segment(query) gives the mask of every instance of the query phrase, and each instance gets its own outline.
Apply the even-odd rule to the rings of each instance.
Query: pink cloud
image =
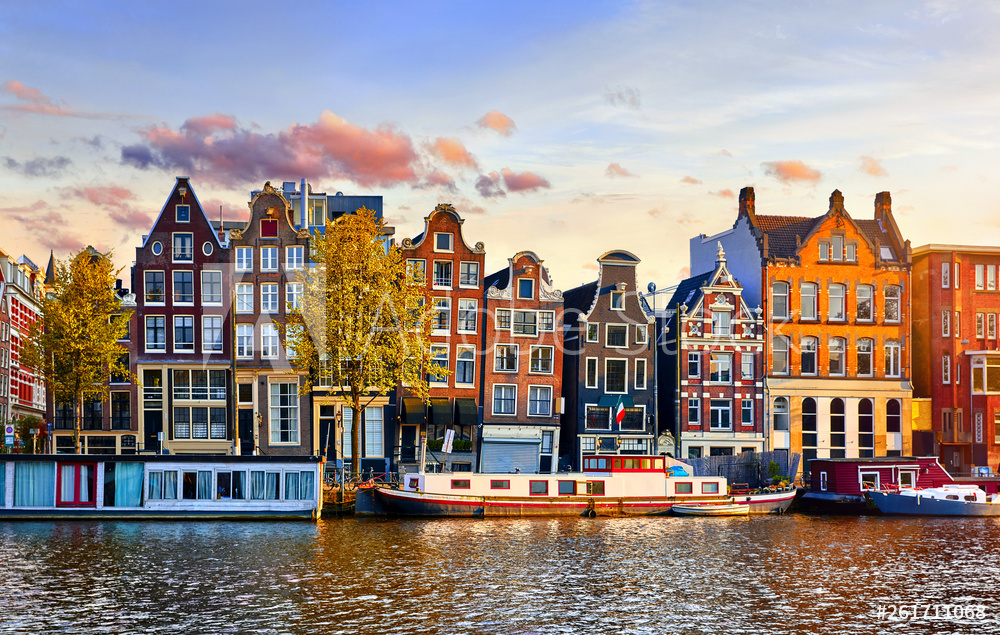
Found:
[[[685,176],[681,181],[682,183],[691,184],[700,184],[703,182],[702,181],[690,176]]]
[[[236,129],[236,122],[234,117],[218,113],[202,117],[193,117],[186,120],[182,127],[183,130],[190,131],[196,135],[208,135],[217,130],[232,131]]]
[[[217,198],[209,198],[201,201],[202,207],[211,222],[217,221],[219,217],[219,210],[221,205],[223,212],[223,219],[227,225],[231,222],[244,222],[249,220],[250,212],[247,202],[234,204]]]
[[[422,184],[421,187],[441,187],[453,192],[459,191],[453,178],[442,172],[435,170],[426,175]]]
[[[21,226],[28,235],[37,241],[40,246],[61,253],[74,253],[83,248],[84,244],[77,236],[63,233],[63,228],[68,227],[69,223],[60,213],[54,210],[45,201],[38,201],[33,204],[23,207],[0,209],[0,215],[5,221],[9,220]]]
[[[821,173],[805,165],[802,161],[796,160],[790,160],[786,161],[764,162],[761,165],[767,175],[772,176],[786,184],[798,181],[811,182],[817,182],[821,177]]]
[[[501,183],[501,176],[496,172],[491,172],[488,174],[482,174],[476,179],[475,187],[481,196],[485,198],[503,197],[507,195]]]
[[[677,273],[677,277],[682,280],[689,278],[691,274],[690,267],[686,266],[679,269]]]
[[[135,232],[146,230],[152,227],[154,219],[147,213],[134,209],[129,201],[135,200],[135,194],[129,189],[114,185],[92,187],[74,188],[61,188],[63,198],[83,200],[95,206],[103,209],[114,223],[130,231]]]
[[[516,130],[516,126],[513,120],[506,115],[496,110],[493,110],[487,113],[476,122],[480,127],[492,129],[502,135],[508,137],[512,135]]]
[[[460,140],[453,138],[438,138],[432,143],[428,143],[427,146],[430,152],[435,156],[446,163],[451,165],[475,169],[479,168],[478,163],[474,156],[467,150]]]
[[[611,178],[620,177],[636,177],[637,175],[633,174],[616,162],[617,163],[610,163],[606,169],[606,176]]]
[[[647,214],[652,217],[654,218],[658,218],[662,215],[661,214],[660,210],[655,208],[653,209],[648,210]]]
[[[730,189],[724,189],[713,192],[710,192],[711,195],[720,197],[725,198],[735,198],[734,192]]]
[[[1,91],[11,95],[16,99],[25,103],[13,105],[5,105],[0,108],[10,111],[65,117],[72,117],[92,119],[107,119],[116,117],[116,115],[101,113],[87,113],[64,108],[55,104],[50,98],[37,89],[29,87],[16,80],[7,80],[2,86]]]
[[[873,176],[887,176],[887,171],[882,167],[877,159],[869,156],[862,156],[861,159],[862,162],[861,167],[861,171]]]
[[[531,172],[516,173],[504,167],[501,171],[505,185],[509,191],[515,192],[532,190],[551,187],[550,183],[544,178]]]

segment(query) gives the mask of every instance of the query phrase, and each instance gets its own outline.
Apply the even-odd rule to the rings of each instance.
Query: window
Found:
[[[236,325],[236,332],[237,358],[246,359],[253,358],[254,354],[253,335],[253,325],[243,324]]]
[[[512,332],[516,335],[537,335],[537,314],[533,311],[519,311],[515,310],[513,313],[513,328]]]
[[[815,375],[817,372],[817,358],[818,340],[814,337],[803,337],[801,341],[801,367],[800,372],[805,375]]]
[[[900,319],[900,287],[896,286],[889,286],[885,288],[885,303],[884,318],[885,322],[899,323]]]
[[[628,347],[627,336],[628,325],[626,325],[607,324],[606,327],[606,347]]]
[[[130,393],[126,392],[111,392],[111,430],[128,430],[131,428],[130,405]]]
[[[807,282],[801,284],[800,290],[801,296],[800,315],[800,319],[805,320],[813,320],[817,319],[817,284]]]
[[[945,289],[950,288],[950,271],[951,263],[947,262],[941,262],[941,287]]]
[[[158,241],[154,241],[151,246],[151,250],[154,256],[158,256],[162,253],[163,247],[162,243]]]
[[[529,405],[528,412],[529,416],[551,416],[552,412],[552,387],[548,386],[531,386],[529,389]]]
[[[458,321],[457,328],[458,332],[472,333],[476,333],[477,309],[477,300],[462,298],[458,298]]]
[[[165,303],[165,275],[163,271],[144,271],[145,301],[146,304],[161,304]]]
[[[457,348],[457,355],[455,375],[455,384],[474,385],[475,348],[472,347],[461,346]]]
[[[873,350],[873,339],[863,338],[857,341],[857,374],[860,376],[871,376],[873,373],[872,356]]]
[[[586,358],[586,388],[598,388],[598,358]]]
[[[299,270],[303,269],[304,257],[304,248],[301,246],[292,246],[286,247],[286,259],[285,270]]]
[[[730,328],[730,320],[731,316],[729,312],[725,311],[717,311],[712,313],[712,329],[713,335],[718,336],[727,337],[731,335]]]
[[[846,319],[845,306],[845,286],[841,284],[831,284],[829,287],[829,314],[828,319],[835,321],[843,321]]]
[[[407,259],[407,269],[409,274],[413,279],[415,283],[426,284],[426,261],[422,259]]]
[[[270,443],[275,444],[299,444],[298,416],[298,385],[294,383],[272,383],[270,387]]]
[[[509,330],[511,327],[511,309],[496,309],[496,329],[501,330]]]
[[[858,434],[859,456],[862,458],[867,458],[874,457],[874,413],[873,404],[870,399],[865,398],[860,400],[858,404]]]
[[[731,374],[732,358],[732,354],[726,353],[716,353],[714,352],[710,354],[710,381],[718,383],[731,383],[732,379]]]
[[[478,287],[479,283],[479,262],[460,262],[460,272],[459,285],[463,287]]]
[[[607,359],[605,372],[605,392],[610,393],[625,393],[627,382],[627,360],[621,359]]]
[[[641,390],[646,388],[646,372],[647,360],[643,359],[635,359],[635,377],[634,382],[635,388]]]
[[[450,325],[451,303],[451,298],[442,298],[438,297],[433,299],[434,305],[433,312],[433,330],[444,331],[450,331]]]
[[[830,454],[831,458],[845,458],[846,452],[845,415],[845,404],[843,400],[839,398],[833,398],[830,403]]]
[[[586,429],[611,430],[610,419],[611,409],[609,407],[586,405]]]
[[[193,316],[174,316],[174,352],[194,352],[194,320]]]
[[[434,261],[434,271],[433,284],[434,288],[451,288],[453,280],[453,265],[452,261]]]
[[[997,335],[997,325],[996,314],[992,313],[987,314],[987,339],[996,339]]]
[[[841,376],[845,375],[845,353],[846,339],[837,337],[830,340],[829,347],[829,369],[830,375]]]
[[[491,480],[491,489],[510,489],[510,480]]]
[[[637,324],[635,327],[635,342],[638,344],[646,344],[648,339],[648,330],[647,325],[641,324]]]
[[[173,236],[172,250],[173,262],[193,262],[193,234],[189,233],[175,233]]]
[[[586,341],[589,343],[594,343],[599,342],[599,324],[591,323],[587,322],[589,323],[585,323],[586,329]]]
[[[277,329],[274,324],[263,324],[261,327],[261,359],[278,359],[279,355],[279,337]]]
[[[451,489],[470,489],[471,485],[470,479],[451,479]]]
[[[236,247],[236,263],[235,267],[236,271],[253,271],[253,249],[250,247]]]
[[[772,412],[773,423],[773,430],[784,431],[789,430],[789,405],[787,397],[776,397],[774,401]]]
[[[95,490],[96,484],[96,464],[88,464],[69,463],[58,465],[57,506],[96,506]],[[17,490],[26,489],[18,482]],[[50,471],[52,463],[47,464]]]
[[[985,278],[984,273],[984,265],[978,263],[975,267],[975,289],[980,290],[984,289],[985,284],[984,283]]]
[[[278,271],[278,247],[262,247],[260,251],[261,253],[261,266],[260,268],[262,272],[274,271]]]
[[[772,317],[778,319],[786,319],[788,316],[788,284],[784,282],[775,282],[772,286]]]
[[[624,407],[622,414],[622,418],[620,425],[621,430],[641,431],[645,430],[644,412],[644,408],[640,407]],[[630,446],[629,439],[625,438],[622,444],[622,451],[644,451],[644,446]]]
[[[941,335],[944,337],[950,337],[950,310],[942,310],[941,315]]]
[[[744,380],[754,380],[754,357],[753,353],[743,353],[741,357],[741,378]]]
[[[236,313],[254,313],[253,284],[236,284]]]
[[[512,415],[516,414],[516,385],[509,385],[495,384],[493,392],[493,415]]]
[[[856,243],[849,243],[845,245],[845,260],[853,262],[856,261],[857,247]]]
[[[786,336],[776,335],[773,339],[773,353],[772,357],[773,369],[774,374],[788,374],[789,370],[788,360],[789,346],[789,341]]]
[[[173,284],[174,288],[173,295],[173,303],[181,305],[193,305],[194,301],[193,271],[173,271]]]
[[[213,270],[203,270],[201,274],[202,300],[202,305],[222,305],[222,272]]]
[[[996,290],[996,267],[993,265],[987,265],[986,270],[986,290]]]
[[[453,233],[434,233],[435,244],[435,251],[442,252],[452,252],[454,243],[453,241],[454,237]]]
[[[553,371],[553,347],[545,346],[532,346],[530,349],[530,372],[535,373],[542,373],[551,374]]]
[[[165,344],[165,316],[146,316],[145,321],[146,351],[164,351],[166,347]]]
[[[831,238],[831,259],[835,261],[839,261],[843,259],[844,243],[844,237],[840,235],[833,235]]]
[[[222,351],[223,345],[222,316],[203,316],[203,327],[202,334],[203,344],[202,348],[203,352]]]
[[[822,242],[824,243],[819,243],[819,261],[829,261],[830,247],[829,243]]]
[[[857,288],[857,321],[873,321],[872,303],[873,289],[870,285],[859,285]]]
[[[286,283],[286,311],[301,310],[301,300],[303,292],[303,283]]]
[[[947,384],[951,384],[951,362],[950,355],[946,354],[942,356],[942,383]]]
[[[611,310],[624,310],[624,291],[612,291],[610,295],[610,306]]]
[[[279,308],[278,293],[278,284],[274,283],[261,284],[261,312],[270,313],[277,313]]]
[[[555,311],[538,311],[539,330],[543,332],[554,332],[555,328],[554,329]]]
[[[960,272],[960,263],[955,261],[954,266],[954,288],[959,290]]]
[[[985,337],[985,319],[983,313],[976,313],[976,337],[981,339]]]
[[[688,398],[688,407],[687,412],[689,424],[700,425],[700,399],[696,398]]]
[[[534,299],[534,279],[522,278],[517,280],[518,299]]]
[[[710,429],[715,430],[732,430],[731,410],[732,402],[729,400],[720,400],[712,399],[710,402]]]
[[[688,378],[700,378],[700,365],[701,357],[700,353],[694,352],[688,352]]]
[[[741,419],[742,425],[748,427],[753,426],[753,409],[754,401],[751,399],[741,399]]]
[[[953,325],[953,329],[954,335],[957,339],[961,339],[961,315],[960,311],[955,311],[954,316]]]
[[[449,349],[447,345],[432,345],[430,348],[431,358],[435,364],[446,370],[450,369],[449,362]],[[440,383],[447,384],[447,377],[435,377],[431,376],[428,380],[432,383]]]
[[[364,413],[365,421],[365,456],[370,457],[380,457],[384,456],[384,431],[383,410],[381,406],[371,406],[366,408]]]
[[[500,372],[517,372],[518,349],[517,345],[509,344],[498,344],[495,348],[495,371]]]
[[[529,482],[529,491],[530,495],[535,496],[544,496],[548,494],[548,481],[537,481],[533,480]]]

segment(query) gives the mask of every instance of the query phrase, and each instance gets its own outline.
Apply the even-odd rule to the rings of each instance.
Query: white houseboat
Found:
[[[0,455],[0,519],[226,519],[319,519],[322,507],[322,458],[315,457],[157,455]]]

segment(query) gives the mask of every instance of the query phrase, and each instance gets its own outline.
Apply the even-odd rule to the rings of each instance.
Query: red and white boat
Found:
[[[379,487],[374,490],[379,511],[392,515],[415,516],[485,517],[496,516],[618,516],[667,514],[675,504],[692,505],[740,504],[749,506],[750,513],[784,512],[795,497],[794,490],[764,494],[747,494],[735,498],[727,495],[727,483],[725,477],[689,476],[681,463],[659,456],[585,456],[583,472],[548,474],[517,474],[463,473],[406,474],[400,488]]]

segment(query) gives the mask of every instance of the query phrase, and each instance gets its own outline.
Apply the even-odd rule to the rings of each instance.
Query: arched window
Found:
[[[831,439],[830,443],[831,447],[830,454],[831,458],[845,458],[846,454],[845,411],[845,404],[843,400],[839,398],[833,398],[830,404],[830,423]]]
[[[873,307],[872,303],[873,291],[873,287],[869,285],[859,285],[857,288],[857,321],[871,321],[874,319],[873,314]]]
[[[857,374],[860,376],[872,376],[873,372],[872,355],[874,344],[872,339],[862,338],[857,342]]]
[[[817,360],[818,340],[814,337],[804,337],[801,341],[801,374],[806,375],[815,375],[817,372]]]
[[[884,293],[885,297],[884,321],[889,322],[896,323],[900,322],[900,308],[901,288],[898,286],[887,286]]]
[[[772,356],[773,372],[776,374],[788,374],[789,370],[788,367],[789,339],[785,336],[775,335],[772,341],[773,354]]]
[[[829,287],[829,309],[828,320],[835,321],[843,321],[846,319],[845,306],[845,286],[841,284],[831,284]]]
[[[872,400],[866,398],[861,400],[858,405],[859,455],[862,458],[874,457],[874,412]]]
[[[800,317],[801,320],[813,320],[817,319],[817,284],[806,282],[801,284],[800,290],[801,294]]]
[[[772,413],[773,423],[773,429],[786,431],[789,430],[789,403],[787,397],[776,397],[774,401]]]
[[[789,288],[787,283],[783,282],[774,282],[772,285],[772,318],[786,319],[788,316],[788,295]]]
[[[845,375],[845,352],[846,340],[843,338],[835,337],[830,340],[829,349],[829,371],[830,375],[841,376]]]
[[[897,433],[901,432],[901,406],[899,400],[895,399],[891,399],[887,401],[886,408],[886,429],[887,433]]]
[[[807,397],[802,400],[802,445],[803,459],[807,460],[817,458],[817,436],[816,432],[817,428],[817,405],[815,399]]]
[[[899,340],[888,340],[885,345],[885,377],[900,377],[901,373],[901,368],[900,364],[901,356],[901,348]]]

